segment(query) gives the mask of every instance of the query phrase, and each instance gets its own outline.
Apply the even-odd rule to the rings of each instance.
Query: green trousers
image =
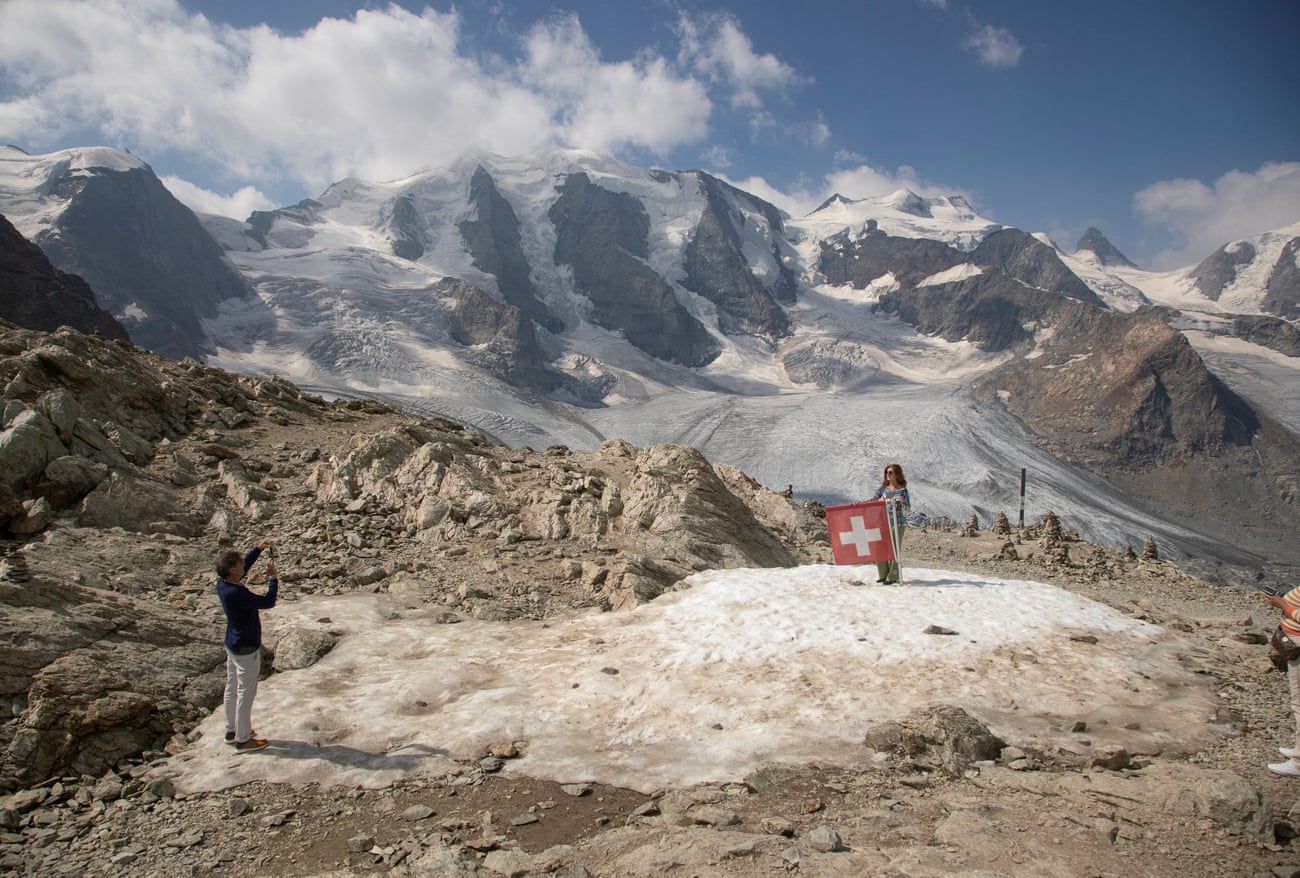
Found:
[[[895,561],[877,562],[878,577],[886,581],[897,582],[901,580],[901,570],[897,558],[898,553],[901,546],[905,525],[899,524],[894,532]]]

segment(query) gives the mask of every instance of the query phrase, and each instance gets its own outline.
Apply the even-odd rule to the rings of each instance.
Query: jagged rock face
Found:
[[[533,321],[518,308],[497,301],[476,287],[459,280],[445,279],[435,287],[435,292],[450,299],[452,306],[448,319],[448,329],[452,338],[460,344],[474,348],[468,358],[475,365],[515,385],[532,388],[546,394],[561,384],[561,376],[547,369],[547,360],[538,341]]]
[[[274,243],[291,248],[303,246],[315,236],[310,227],[318,222],[324,206],[319,202],[312,199],[305,199],[295,205],[270,211],[253,211],[247,221],[250,228],[244,231],[245,235],[265,248]],[[277,221],[283,221],[280,228],[276,229]]]
[[[1269,348],[1291,357],[1300,357],[1300,330],[1293,324],[1281,318],[1258,315],[1240,315],[1233,318],[1233,334],[1237,337]]]
[[[788,565],[822,559],[828,545],[820,507],[778,496],[732,468],[712,465],[693,449],[667,445],[641,450],[614,439],[592,452],[512,450],[446,421],[422,421],[369,402],[327,404],[282,381],[241,377],[64,329],[52,334],[0,326],[0,530],[7,530],[0,581],[0,693],[9,699],[10,719],[0,725],[0,786],[29,785],[70,770],[97,775],[126,755],[168,748],[176,730],[189,728],[219,703],[223,684],[220,616],[215,612],[213,556],[220,545],[245,547],[268,535],[278,542],[284,590],[335,594],[362,587],[388,591],[402,600],[443,605],[448,615],[485,619],[542,618],[589,606],[617,610],[655,598],[697,569]],[[531,325],[509,305],[493,304],[516,315],[503,324]]]
[[[1218,301],[1224,290],[1235,281],[1238,268],[1253,261],[1256,255],[1254,246],[1246,242],[1237,242],[1222,247],[1197,265],[1190,275],[1204,295],[1214,301]]]
[[[53,196],[70,200],[53,231],[39,234],[35,241],[59,269],[80,275],[92,287],[101,305],[121,318],[139,345],[177,357],[202,354],[207,346],[199,319],[214,316],[221,301],[247,295],[250,289],[191,211],[174,198],[146,168],[53,178],[48,182]],[[146,311],[147,318],[132,317],[128,305]]]
[[[1,694],[23,710],[5,728],[0,741],[5,749],[0,759],[0,783],[29,785],[69,771],[96,776],[113,767],[124,756],[146,750],[172,737],[174,722],[192,722],[205,715],[213,700],[214,672],[224,665],[220,626],[213,620],[182,611],[149,595],[149,583],[133,579],[118,583],[114,591],[36,576],[20,582],[0,577],[0,630],[14,647],[6,650],[0,676]],[[125,588],[140,590],[138,594],[116,593]],[[194,686],[205,674],[211,678]]]
[[[33,504],[44,500],[56,513],[80,515],[98,524],[105,518],[131,529],[168,531],[168,513],[179,503],[138,474],[153,461],[158,445],[182,438],[201,426],[236,426],[242,423],[256,394],[299,398],[297,388],[279,381],[244,383],[192,361],[177,363],[120,342],[109,342],[65,329],[52,334],[10,329],[0,332],[0,379],[3,389],[0,429],[0,489],[10,493],[0,529],[23,530]],[[196,526],[194,520],[172,522],[184,533]]]
[[[1040,315],[1045,325],[1057,328],[1050,341],[1040,345],[1034,358],[1021,358],[1002,366],[976,384],[985,398],[1002,397],[1008,409],[1070,458],[1084,460],[1100,471],[1140,469],[1195,454],[1216,455],[1229,446],[1248,446],[1260,424],[1254,411],[1210,374],[1183,335],[1167,326],[1159,309],[1142,309],[1129,316],[1093,312],[1084,319],[1077,311],[1083,306],[1071,305]]]
[[[977,276],[950,283],[890,291],[880,297],[880,308],[917,327],[920,332],[940,336],[950,341],[968,340],[984,351],[999,352],[1030,343],[1033,337],[1031,327],[1055,313],[1080,318],[1081,312],[1067,299],[1031,288],[999,272],[989,271]],[[1100,309],[1088,309],[1089,313],[1101,314]]]
[[[702,174],[701,182],[705,197],[705,206],[692,238],[685,251],[686,278],[683,285],[719,305],[722,331],[730,333],[756,335],[773,341],[790,333],[789,318],[764,285],[753,273],[743,253],[743,244],[735,225],[745,219],[735,215],[723,193],[721,182]],[[793,280],[785,270],[779,278],[782,288],[789,288]],[[780,265],[779,253],[774,254]]]
[[[1104,307],[1104,303],[1095,293],[1065,266],[1052,248],[1029,235],[1016,229],[1003,229],[990,234],[971,254],[971,260],[974,264],[996,269],[1036,289],[1052,291],[1098,307]]]
[[[1076,250],[1087,250],[1093,252],[1099,263],[1106,266],[1123,266],[1136,268],[1137,266],[1125,256],[1095,227],[1089,227],[1076,245]]]
[[[591,302],[591,320],[602,327],[623,332],[627,340],[651,355],[687,366],[703,366],[715,359],[720,350],[705,327],[678,302],[671,287],[647,265],[649,221],[643,206],[631,196],[606,190],[590,182],[586,174],[570,174],[559,188],[560,197],[548,212],[557,232],[555,263],[572,266],[577,291]]]
[[[966,257],[955,249],[941,242],[926,239],[894,237],[874,227],[871,221],[868,233],[854,242],[839,237],[822,243],[819,268],[829,284],[836,285],[848,284],[860,290],[885,274],[891,273],[902,287],[913,287],[932,275],[942,272],[966,261]]]
[[[107,338],[127,339],[127,332],[109,313],[98,306],[93,292],[83,279],[54,268],[38,246],[22,237],[9,221],[0,215],[0,318],[26,328],[50,331],[66,325],[88,334],[97,333]]]
[[[1075,313],[1068,305],[1070,298],[1095,306],[1099,315],[1105,305],[1062,263],[1051,248],[1016,230],[994,231],[970,256],[938,241],[892,237],[869,224],[867,233],[855,241],[840,239],[822,244],[820,267],[830,284],[850,284],[859,289],[890,273],[898,286],[881,296],[878,307],[915,326],[922,333],[938,335],[950,341],[968,340],[987,351],[1000,352],[1031,341],[1033,326],[1057,310]],[[982,267],[980,273],[945,283],[920,284],[938,274],[964,264]]]
[[[1267,284],[1267,293],[1262,303],[1263,310],[1288,320],[1300,319],[1300,238],[1290,240],[1284,247],[1277,262],[1271,272]]]
[[[540,325],[552,332],[563,330],[563,322],[553,315],[541,300],[530,278],[529,265],[522,249],[519,221],[512,207],[499,193],[490,175],[481,165],[471,177],[469,200],[477,218],[461,221],[459,229],[474,259],[474,265],[496,277],[501,294],[505,301],[519,309]]]

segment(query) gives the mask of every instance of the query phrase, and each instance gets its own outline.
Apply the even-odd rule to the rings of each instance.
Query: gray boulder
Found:
[[[336,642],[336,638],[327,632],[314,628],[301,627],[288,630],[279,639],[274,648],[273,668],[278,671],[294,670],[312,666],[331,650]]]

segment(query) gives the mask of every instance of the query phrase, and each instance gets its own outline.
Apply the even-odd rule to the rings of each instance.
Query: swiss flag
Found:
[[[826,507],[825,510],[835,563],[840,565],[883,562],[895,560],[895,550],[889,527],[889,518],[885,500],[880,500]]]

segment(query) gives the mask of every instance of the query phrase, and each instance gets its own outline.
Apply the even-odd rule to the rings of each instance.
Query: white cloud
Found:
[[[478,57],[462,33],[459,13],[424,9],[417,14],[395,5],[358,11],[349,19],[325,18],[300,33],[284,34],[263,26],[235,29],[187,12],[174,0],[3,0],[0,4],[0,138],[32,149],[59,148],[74,138],[152,153],[174,152],[219,171],[213,176],[270,190],[288,182],[316,191],[341,178],[395,179],[481,149],[514,156],[557,144],[603,152],[648,151],[658,155],[705,141],[715,99],[762,114],[761,94],[781,91],[804,80],[772,54],[758,54],[733,18],[680,19],[682,51],[669,56],[645,49],[630,60],[603,59],[574,15],[539,21],[520,37],[518,57]]]
[[[989,25],[975,24],[963,42],[965,47],[975,52],[985,65],[995,67],[1013,67],[1018,64],[1023,52],[1023,46],[1015,36],[1006,28]]]
[[[733,89],[731,106],[755,108],[762,106],[760,91],[782,91],[805,84],[808,80],[772,54],[757,54],[750,39],[741,30],[735,19],[725,13],[693,19],[685,15],[680,16],[678,27],[683,62],[706,75],[726,83]]]
[[[204,189],[178,176],[164,176],[161,181],[171,194],[195,212],[212,214],[244,220],[255,210],[272,210],[279,206],[254,186],[244,186],[231,195],[223,195]]]
[[[1158,182],[1143,189],[1133,197],[1134,212],[1147,224],[1163,227],[1176,244],[1152,259],[1156,268],[1171,269],[1193,264],[1227,243],[1300,221],[1300,162],[1270,162],[1253,173],[1234,170],[1226,173],[1210,186],[1198,180],[1178,179]]]
[[[792,216],[799,217],[811,212],[824,200],[815,189],[805,185],[798,185],[781,189],[774,186],[761,176],[754,176],[741,180],[728,179],[724,174],[715,174],[741,189],[774,205]]]
[[[700,141],[706,133],[711,104],[705,86],[696,81],[678,76],[665,59],[651,56],[632,62],[603,63],[574,15],[537,24],[528,36],[524,81],[538,83],[552,108],[552,121],[558,128],[558,138],[567,143],[605,153],[622,146],[643,147],[660,154],[678,145]]]
[[[733,162],[731,150],[719,145],[713,145],[703,153],[702,158],[703,162],[707,165],[714,168],[724,169],[730,166]]]

